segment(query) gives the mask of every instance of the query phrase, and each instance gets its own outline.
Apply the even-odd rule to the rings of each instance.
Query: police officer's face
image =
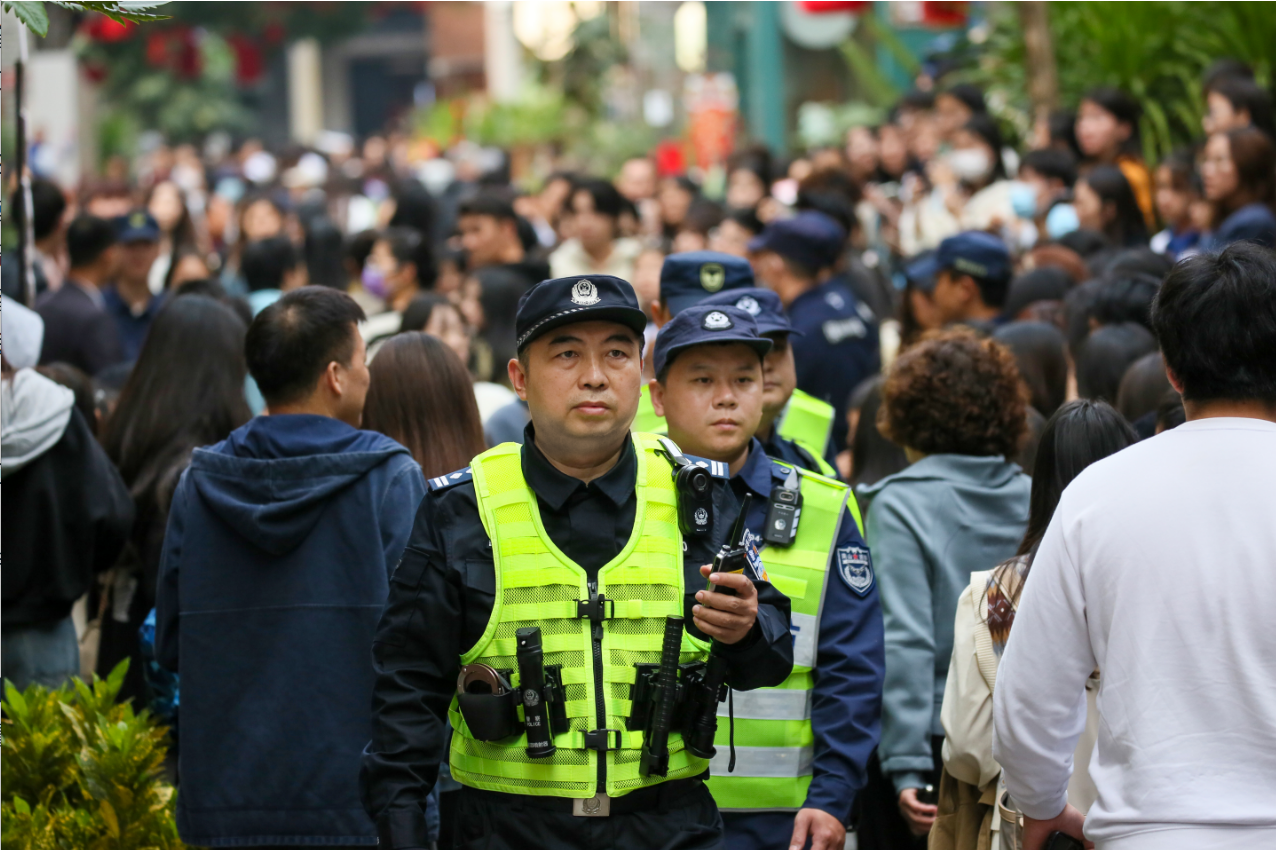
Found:
[[[739,457],[758,428],[761,419],[763,400],[763,371],[759,356],[753,349],[741,343],[700,345],[679,353],[669,368],[664,385],[652,381],[651,394],[655,412],[666,417],[670,437],[685,451],[691,454],[730,463]]]
[[[794,356],[787,334],[772,335],[773,347],[763,360],[763,383],[762,402],[764,415],[773,420],[788,401],[796,387],[796,372]]]
[[[539,441],[560,439],[588,440],[600,443],[618,439],[629,430],[637,409],[641,379],[641,342],[634,330],[614,322],[591,321],[568,325],[547,332],[529,344],[524,353],[524,363],[514,359],[509,364],[511,382],[521,398],[526,399]]]

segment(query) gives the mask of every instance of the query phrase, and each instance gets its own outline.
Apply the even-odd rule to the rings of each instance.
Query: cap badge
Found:
[[[712,311],[705,316],[702,323],[702,327],[706,330],[717,331],[729,329],[734,326],[729,316],[722,312],[718,311]]]
[[[710,293],[715,293],[722,289],[725,283],[726,275],[724,267],[720,263],[712,262],[703,264],[700,269],[700,281],[703,289]]]
[[[573,285],[571,295],[571,300],[575,305],[586,306],[596,304],[601,300],[596,287],[590,280],[580,280]]]
[[[737,308],[755,317],[759,315],[761,311],[761,307],[754,297],[750,296],[744,296],[737,301],[735,305]]]
[[[131,227],[138,228],[145,226],[146,222],[146,217],[144,213],[140,212],[136,212],[129,218],[129,224]]]

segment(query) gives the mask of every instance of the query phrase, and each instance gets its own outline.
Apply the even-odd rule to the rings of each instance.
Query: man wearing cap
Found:
[[[772,347],[763,360],[763,401],[761,421],[755,435],[768,456],[835,479],[837,470],[820,454],[830,449],[827,433],[831,425],[832,407],[808,396],[794,399],[797,379],[791,337],[796,334],[776,294],[767,289],[752,288],[720,293],[703,300],[703,305],[730,305],[752,315],[760,334],[772,341]],[[811,445],[805,441],[807,432],[825,435],[824,445]],[[812,422],[810,417],[819,417],[823,410],[825,418]]]
[[[942,241],[931,259],[909,266],[909,276],[918,279],[933,279],[934,284],[929,296],[936,309],[938,320],[944,324],[965,324],[980,332],[989,333],[1000,323],[1010,283],[1012,268],[1008,250],[998,237],[979,231],[969,231],[954,235]]]
[[[803,335],[792,340],[797,373],[797,389],[832,406],[831,435],[835,446],[843,446],[848,432],[845,413],[850,394],[859,383],[877,372],[880,366],[877,317],[844,286],[830,277],[830,271],[845,244],[846,234],[832,218],[816,211],[804,211],[792,218],[773,222],[749,243],[750,257],[756,276],[763,285],[777,293],[795,329]]]
[[[861,536],[854,501],[845,485],[768,457],[753,434],[765,405],[758,359],[766,340],[750,313],[738,306],[704,303],[681,312],[659,332],[654,350],[658,377],[653,387],[653,403],[667,418],[670,438],[684,451],[727,464],[732,476],[718,515],[738,515],[744,496],[752,496],[746,520],[748,550],[759,551],[763,575],[791,598],[794,639],[794,670],[780,687],[732,695],[735,724],[735,770],[724,746],[712,762],[709,786],[723,814],[730,849],[804,847],[809,839],[814,850],[841,850],[853,800],[865,783],[867,762],[879,736],[884,657],[882,617],[868,550]],[[719,741],[726,745],[727,730],[718,727]]]
[[[639,664],[658,663],[666,616],[685,616],[679,661],[689,663],[707,659],[710,637],[728,665],[727,683],[740,690],[778,685],[793,667],[788,600],[768,583],[739,574],[717,574],[713,583],[738,595],[705,592],[715,518],[674,484],[676,471],[711,472],[708,501],[727,475],[725,464],[686,457],[652,435],[630,433],[641,377],[643,314],[628,282],[601,274],[543,281],[521,299],[516,322],[518,358],[507,365],[511,382],[531,413],[523,445],[505,443],[478,456],[468,468],[432,480],[392,587],[373,648],[376,671],[373,738],[365,754],[362,777],[365,806],[377,821],[382,847],[425,848],[424,801],[437,777],[450,719],[453,731],[448,759],[452,776],[463,785],[456,806],[456,845],[491,848],[722,847],[722,821],[703,782],[709,763],[687,752],[677,731],[669,736],[669,764],[664,777],[640,769],[644,732],[629,728]],[[524,690],[516,631],[539,628],[544,670],[559,686]],[[532,744],[522,724],[528,706],[563,705],[552,727],[550,755],[528,756]]]
[[[154,218],[146,210],[136,209],[116,220],[119,259],[113,284],[103,291],[104,307],[115,321],[125,361],[136,360],[154,319],[163,303],[164,293],[152,294],[148,285],[148,275],[159,253],[159,228]]]

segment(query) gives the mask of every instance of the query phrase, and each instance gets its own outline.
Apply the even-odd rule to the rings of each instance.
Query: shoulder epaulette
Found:
[[[441,476],[430,478],[428,481],[430,490],[433,491],[443,490],[468,481],[472,480],[473,475],[471,467],[467,467],[457,471]]]
[[[713,477],[723,479],[730,479],[729,465],[724,462],[715,461],[689,455],[684,455],[691,464],[705,469],[709,471]]]

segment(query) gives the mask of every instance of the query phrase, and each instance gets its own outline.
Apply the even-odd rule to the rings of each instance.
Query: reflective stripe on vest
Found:
[[[803,805],[811,779],[811,755],[813,743],[810,709],[821,611],[835,546],[849,493],[846,485],[800,469],[803,501],[797,539],[791,547],[764,546],[760,554],[771,583],[791,600],[795,655],[793,672],[779,687],[733,694],[737,760],[735,772],[727,772],[729,724],[720,722],[715,742],[719,754],[712,760],[709,787],[721,810],[796,810]]]
[[[577,618],[575,600],[589,598],[586,572],[562,553],[544,530],[536,499],[522,476],[520,445],[507,443],[487,451],[473,460],[472,470],[480,517],[492,543],[496,583],[493,611],[482,637],[460,658],[463,664],[478,662],[517,673],[514,637],[516,629],[536,625],[542,629],[546,665],[561,664],[569,731],[555,737],[556,754],[542,759],[527,758],[525,733],[495,742],[475,740],[453,701],[448,714],[454,729],[450,755],[452,776],[463,784],[492,791],[549,796],[587,798],[602,790],[614,797],[666,780],[660,777],[642,778],[638,772],[642,732],[621,732],[619,749],[606,752],[606,788],[598,789],[598,751],[584,747],[584,733],[598,728],[625,730],[636,663],[659,663],[665,616],[684,614],[683,547],[676,520],[676,494],[669,465],[654,437],[636,433],[637,463],[635,524],[629,540],[618,556],[598,571],[598,592],[615,601],[615,618],[602,622],[601,662],[595,662],[590,620]],[[688,755],[677,732],[669,738],[670,764],[667,780],[694,776],[704,771],[708,762]],[[707,645],[683,633],[681,659],[683,663],[707,658]],[[603,717],[598,717],[598,699],[603,699]]]
[[[833,406],[800,390],[795,390],[782,412],[776,427],[778,435],[800,444],[818,459],[822,459],[830,437],[835,414],[835,410]],[[828,471],[822,469],[816,471],[828,475]]]

